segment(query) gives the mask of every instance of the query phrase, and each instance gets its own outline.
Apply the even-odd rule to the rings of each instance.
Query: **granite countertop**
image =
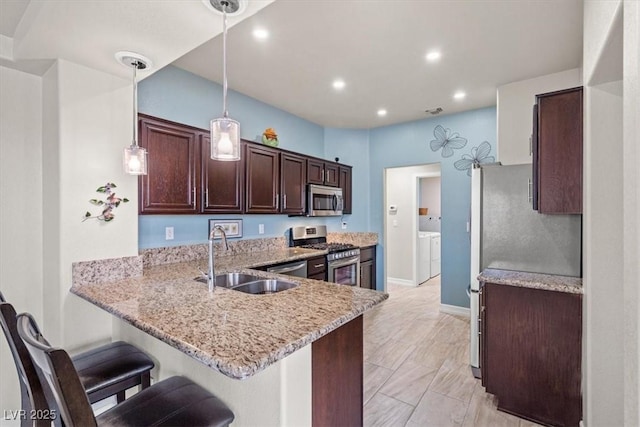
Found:
[[[582,278],[546,274],[504,270],[496,269],[485,269],[478,277],[478,281],[492,283],[496,284],[530,288],[568,293],[583,294]]]
[[[271,295],[253,295],[219,287],[209,294],[206,284],[192,280],[208,268],[206,259],[153,266],[144,269],[144,275],[100,283],[75,284],[70,291],[231,378],[240,379],[249,377],[263,370],[270,365],[343,325],[389,297],[385,293],[308,279],[279,275],[246,268],[312,257],[325,252],[302,249],[287,248],[274,251],[261,251],[230,256],[216,257],[216,274],[238,271],[262,277],[278,278],[299,283],[298,287]]]

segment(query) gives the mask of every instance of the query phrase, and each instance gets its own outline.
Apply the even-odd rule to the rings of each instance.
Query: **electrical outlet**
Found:
[[[344,231],[344,229],[347,229],[347,222],[343,222],[341,223],[341,227]]]
[[[165,230],[165,240],[173,240],[174,238],[174,227],[166,227]]]
[[[264,234],[264,224],[259,224],[259,231],[258,229],[259,234]]]

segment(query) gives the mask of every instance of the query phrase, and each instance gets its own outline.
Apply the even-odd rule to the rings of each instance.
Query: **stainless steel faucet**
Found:
[[[221,225],[216,225],[211,231],[209,236],[208,255],[208,269],[207,278],[208,288],[209,292],[213,292],[215,285],[214,260],[214,238],[216,231],[220,231],[222,235],[223,240],[226,250],[229,250],[226,233],[224,229]]]

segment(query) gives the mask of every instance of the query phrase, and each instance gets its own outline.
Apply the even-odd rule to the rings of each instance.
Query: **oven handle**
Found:
[[[337,197],[334,193],[333,198],[333,209],[331,210],[336,211],[337,209]]]
[[[355,264],[359,263],[359,256],[355,257],[353,257],[347,258],[340,262],[332,261],[329,262],[329,267],[333,268],[337,268],[353,264],[355,263]]]

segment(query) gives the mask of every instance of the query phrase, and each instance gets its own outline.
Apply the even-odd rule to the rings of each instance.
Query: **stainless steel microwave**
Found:
[[[343,196],[341,188],[331,187],[319,185],[309,184],[307,190],[307,209],[308,216],[341,216],[343,209]]]

